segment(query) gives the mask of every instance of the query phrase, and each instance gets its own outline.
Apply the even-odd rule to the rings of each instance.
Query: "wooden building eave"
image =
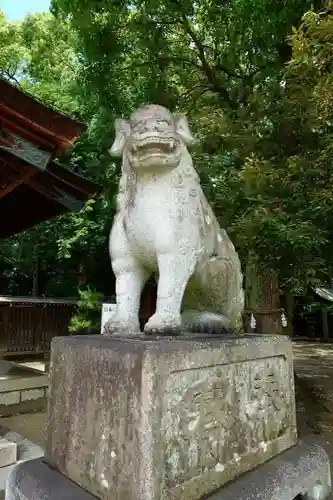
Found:
[[[55,111],[47,107],[18,88],[13,86],[1,78],[0,81],[0,239],[5,238],[30,228],[41,222],[70,211],[77,212],[82,208],[85,202],[101,189],[99,186],[63,167],[55,161],[55,156],[67,149],[84,130],[84,126],[71,118]]]
[[[16,128],[21,127],[21,132],[30,134],[34,134],[39,137],[39,141],[43,140],[57,148],[57,154],[69,148],[74,142],[85,130],[86,126],[82,123],[45,105],[21,89],[11,84],[3,78],[0,78],[0,114],[5,122],[7,120],[15,124]]]
[[[12,183],[10,192],[2,197],[0,192],[0,216],[1,220],[0,231],[0,239],[6,238],[32,227],[44,221],[68,212],[77,212],[81,210],[85,202],[101,190],[101,187],[53,162],[52,161],[44,172],[37,169],[32,172],[24,169],[25,174]]]

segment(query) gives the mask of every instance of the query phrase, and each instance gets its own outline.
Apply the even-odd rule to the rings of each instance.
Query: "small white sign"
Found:
[[[116,308],[116,304],[114,303],[111,304],[105,303],[102,305],[101,324],[101,334],[103,334],[104,327],[107,321],[115,314]]]

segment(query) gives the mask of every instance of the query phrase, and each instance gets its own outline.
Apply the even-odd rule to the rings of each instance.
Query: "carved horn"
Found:
[[[112,146],[109,150],[109,153],[113,156],[118,157],[122,156],[123,151],[126,141],[130,134],[130,123],[126,120],[120,119],[115,120],[115,138],[114,142]]]
[[[195,140],[189,128],[187,117],[184,115],[180,115],[178,116],[174,116],[174,120],[176,132],[182,139],[187,146],[192,146],[195,142]]]

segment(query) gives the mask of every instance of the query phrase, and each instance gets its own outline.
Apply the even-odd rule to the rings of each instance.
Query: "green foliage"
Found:
[[[69,329],[70,332],[77,334],[90,334],[99,333],[101,317],[101,311],[100,300],[104,296],[93,288],[87,287],[85,290],[79,289],[78,309],[75,315],[71,319]]]
[[[50,14],[39,14],[34,16],[29,15],[20,23],[8,23],[2,14],[0,21],[0,71],[2,76],[44,102],[60,111],[74,115],[80,120],[90,122],[87,132],[77,141],[74,147],[61,161],[70,168],[105,187],[99,196],[88,202],[80,214],[71,214],[46,222],[35,228],[0,244],[0,251],[7,275],[12,276],[11,280],[2,280],[2,293],[30,293],[32,284],[33,262],[37,256],[41,256],[41,293],[51,296],[71,296],[77,294],[78,268],[80,264],[86,269],[86,282],[101,283],[107,289],[109,280],[112,286],[112,277],[106,244],[115,208],[115,196],[119,174],[115,168],[110,168],[111,159],[107,151],[111,143],[110,132],[113,128],[112,117],[100,112],[93,95],[88,97],[88,89],[81,84],[79,76],[85,64],[80,51],[76,34],[67,21],[57,19]],[[102,269],[106,262],[108,270]]]
[[[42,100],[45,104],[50,105],[60,110],[81,118],[81,106],[78,82],[78,76],[81,66],[76,49],[76,41],[74,32],[70,28],[69,23],[59,21],[49,14],[28,15],[20,25],[22,43],[29,56],[29,63],[24,70],[26,78],[21,81],[23,88]]]
[[[88,63],[84,78],[86,84],[97,90],[101,105],[123,112],[130,107],[148,99],[174,107],[180,104],[179,100],[185,101],[211,93],[211,101],[221,106],[237,110],[239,106],[246,106],[251,98],[254,83],[260,86],[288,59],[288,46],[284,41],[291,29],[311,3],[303,0],[278,2],[273,10],[269,0],[256,1],[252,0],[230,1],[223,5],[219,2],[202,0],[198,2],[173,0],[164,0],[124,2],[105,0],[87,2],[78,0],[53,0],[54,11],[65,19],[69,19],[81,38],[83,51]]]
[[[9,23],[2,12],[0,10],[0,45],[1,49],[0,54],[0,76],[7,79],[13,83],[18,82],[18,78],[24,73],[29,62],[29,55],[23,43],[21,28],[18,23]]]
[[[321,311],[325,311],[330,314],[333,314],[333,305],[332,303],[328,303],[321,301],[313,301],[304,306],[305,313],[306,312],[312,312],[310,313]]]
[[[332,117],[333,105],[332,56],[332,13],[329,6],[322,10],[322,1],[314,2],[316,11],[310,11],[313,2],[306,0],[286,0],[273,4],[268,0],[232,0],[223,4],[217,1],[141,0],[131,2],[109,0],[53,0],[54,17],[50,15],[29,16],[20,24],[13,25],[2,19],[0,25],[0,43],[12,48],[2,52],[0,65],[9,77],[17,61],[21,85],[43,100],[89,123],[88,129],[63,161],[76,171],[100,183],[104,188],[102,195],[87,204],[82,212],[47,223],[25,235],[12,239],[2,252],[17,266],[19,254],[23,259],[19,267],[27,273],[33,253],[41,252],[45,271],[52,269],[64,284],[62,294],[73,289],[78,263],[84,264],[89,282],[110,293],[111,277],[105,275],[110,266],[107,256],[107,238],[114,214],[119,165],[111,160],[108,151],[113,139],[113,122],[117,116],[127,116],[134,107],[143,102],[155,102],[169,106],[174,111],[187,113],[198,140],[193,156],[206,193],[222,225],[228,230],[240,253],[245,268],[250,255],[259,273],[272,268],[279,276],[281,287],[296,293],[305,293],[310,285],[327,280],[333,266],[331,246],[333,230],[332,205]],[[44,290],[61,290],[48,281]]]
[[[87,3],[76,0],[53,0],[54,13],[70,21],[80,41],[87,64],[87,70],[81,78],[84,85],[96,92],[100,109],[109,109],[109,115],[127,114],[131,108],[142,102],[153,101],[190,114],[191,123],[200,141],[194,155],[205,190],[221,222],[230,232],[245,262],[249,251],[255,252],[261,265],[277,269],[284,284],[292,288],[305,289],[309,281],[321,278],[316,274],[323,271],[323,260],[320,255],[321,250],[327,243],[327,234],[320,231],[309,216],[308,199],[301,194],[305,184],[300,176],[301,167],[297,161],[297,148],[286,143],[289,119],[286,110],[286,91],[283,85],[285,63],[291,58],[291,47],[287,40],[294,24],[299,23],[310,2],[280,2],[273,10],[269,1],[263,0],[254,4],[252,0],[232,1],[222,6],[220,2],[181,2],[177,0],[141,2],[95,1]],[[297,266],[293,265],[302,255],[302,259]],[[293,174],[297,184],[290,182]]]

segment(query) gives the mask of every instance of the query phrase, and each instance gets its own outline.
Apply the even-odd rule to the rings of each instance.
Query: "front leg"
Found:
[[[116,291],[117,305],[115,315],[105,324],[104,335],[116,334],[125,335],[131,335],[140,334],[139,320],[138,316],[140,304],[141,292],[149,274],[135,258],[128,256],[124,256],[113,261],[112,265],[114,273],[116,277]]]
[[[180,252],[175,254],[163,254],[158,257],[159,276],[157,298],[156,312],[149,320],[144,328],[145,333],[150,334],[176,335],[180,333],[181,327],[181,308],[183,296],[188,282],[194,271],[196,263],[196,259],[195,255],[187,256]]]
[[[103,333],[107,335],[114,333],[125,335],[140,334],[139,320],[138,317],[141,293],[149,274],[143,267],[136,257],[129,241],[125,222],[123,217],[120,212],[116,217],[114,223],[110,236],[109,249],[113,269],[116,279],[116,291],[117,305],[115,314],[106,324]]]

